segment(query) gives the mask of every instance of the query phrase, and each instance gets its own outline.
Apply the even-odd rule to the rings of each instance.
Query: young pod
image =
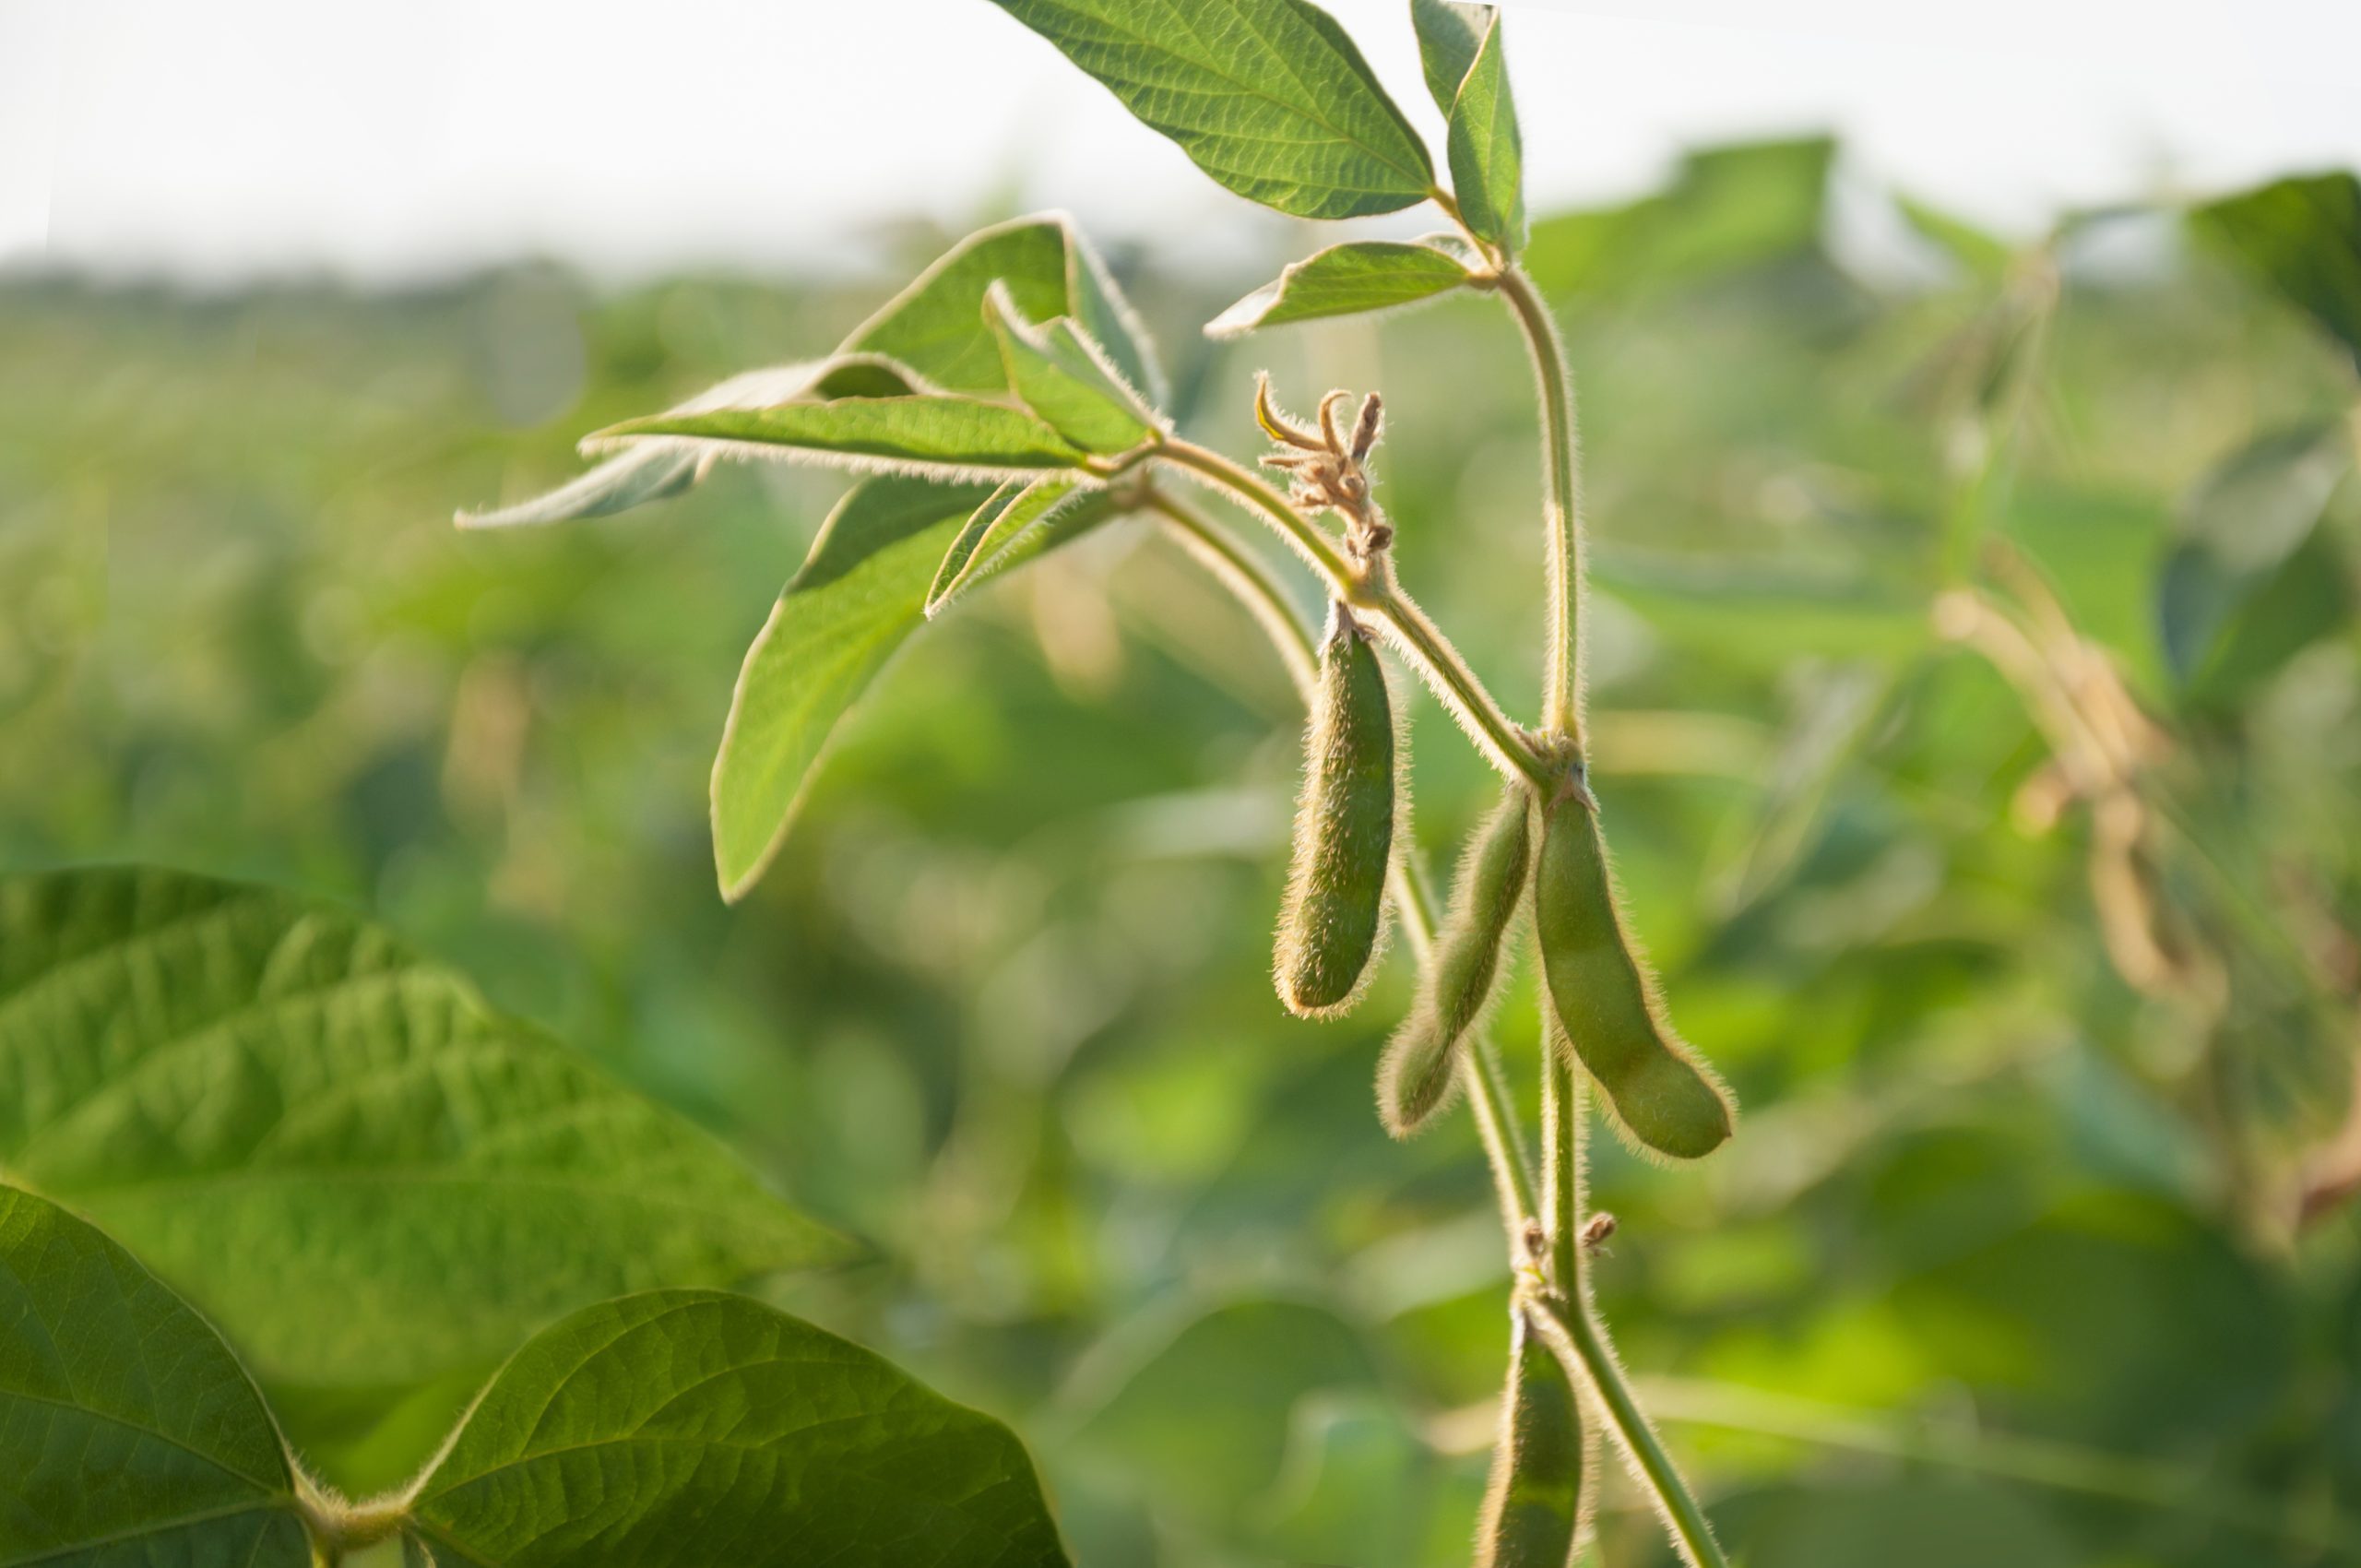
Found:
[[[1553,802],[1546,810],[1535,879],[1536,924],[1548,1000],[1567,1040],[1629,1133],[1648,1148],[1677,1158],[1698,1158],[1718,1146],[1732,1132],[1733,1111],[1725,1091],[1672,1028],[1652,978],[1643,967],[1617,909],[1596,810],[1579,794]]]
[[[1584,1519],[1593,1479],[1593,1445],[1587,1442],[1577,1396],[1561,1362],[1518,1313],[1513,1313],[1511,1366],[1503,1396],[1501,1421],[1477,1532],[1477,1568],[1566,1568]]]
[[[1422,974],[1412,1009],[1390,1042],[1380,1070],[1379,1102],[1382,1119],[1392,1135],[1405,1138],[1420,1127],[1448,1099],[1463,1042],[1483,1014],[1499,969],[1501,955],[1525,886],[1531,850],[1530,797],[1524,786],[1513,782],[1505,788],[1501,803],[1469,839],[1430,962]]]
[[[1306,771],[1295,829],[1292,863],[1276,937],[1275,979],[1279,997],[1291,1012],[1309,1018],[1338,1016],[1357,1002],[1382,934],[1385,895],[1395,834],[1398,745],[1387,683],[1376,648],[1344,604],[1336,603],[1323,646],[1308,732]]]

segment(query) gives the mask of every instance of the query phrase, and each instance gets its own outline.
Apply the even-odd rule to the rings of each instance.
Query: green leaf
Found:
[[[1327,317],[1382,311],[1417,303],[1467,284],[1473,274],[1460,260],[1430,245],[1387,242],[1354,242],[1328,248],[1287,267],[1277,279],[1243,297],[1205,327],[1207,337],[1232,339],[1264,327]]]
[[[2216,653],[2223,634],[2246,602],[2264,587],[2313,531],[2331,494],[2353,466],[2351,441],[2340,422],[2318,422],[2266,434],[2226,457],[2195,485],[2177,520],[2177,540],[2165,563],[2157,585],[2158,627],[2168,670],[2184,687],[2195,683]]]
[[[613,457],[560,488],[513,506],[485,511],[460,511],[454,519],[461,529],[483,529],[538,525],[610,515],[685,492],[710,469],[712,455],[665,445],[642,444]],[[680,415],[725,409],[755,409],[807,397],[881,396],[919,390],[902,367],[869,355],[838,355],[826,360],[772,367],[733,376],[669,411]]]
[[[2012,246],[1968,221],[1907,195],[1895,196],[1896,209],[1912,230],[1944,254],[1971,278],[1990,286],[2003,281],[2016,255]]]
[[[1411,12],[1427,87],[1437,108],[1447,117],[1451,114],[1462,86],[1477,58],[1486,33],[1493,24],[1495,8],[1489,5],[1458,4],[1449,0],[1412,0]]]
[[[716,455],[795,457],[862,470],[908,473],[955,481],[1023,471],[1069,469],[1080,465],[1087,455],[1065,440],[1055,429],[1026,411],[959,395],[924,395],[787,404],[767,408],[659,415],[626,422],[587,437],[586,449],[647,437],[683,438]]]
[[[941,1397],[874,1354],[749,1299],[701,1291],[659,1291],[589,1307],[534,1337],[494,1377],[448,1450],[420,1484],[411,1526],[441,1568],[638,1568],[655,1561],[778,1568],[825,1562],[833,1568],[1032,1568],[1067,1562],[1026,1451],[1003,1424]]]
[[[1166,380],[1152,342],[1116,287],[1102,260],[1068,218],[1051,215],[1023,219],[977,231],[939,259],[847,339],[842,351],[868,351],[908,364],[943,389],[981,393],[1007,390],[1008,385],[997,343],[979,315],[984,293],[996,280],[1004,283],[1017,310],[1033,321],[1066,316],[1074,320],[1103,348],[1125,381],[1159,407],[1166,397]]]
[[[1087,451],[1106,455],[1122,453],[1163,436],[1153,417],[1106,359],[1103,350],[1067,318],[1059,317],[1038,327],[1026,319],[1014,304],[1004,283],[996,281],[986,293],[982,312],[998,342],[1010,386],[1027,407],[1067,440]]]
[[[1525,145],[1516,126],[1516,99],[1509,90],[1509,74],[1497,9],[1487,5],[1458,8],[1444,5],[1414,5],[1412,14],[1419,19],[1419,52],[1426,56],[1426,79],[1431,89],[1440,72],[1455,65],[1470,26],[1484,26],[1479,42],[1444,113],[1451,117],[1445,148],[1452,166],[1452,193],[1459,198],[1459,215],[1471,232],[1510,251],[1525,244]]]
[[[342,909],[292,895],[156,870],[103,868],[0,880],[0,1170],[94,1217],[232,1334],[264,1376],[319,1386],[397,1384],[501,1355],[533,1325],[588,1301],[662,1283],[717,1283],[842,1257],[846,1243],[773,1198],[719,1144],[528,1026],[493,1014],[463,979]]]
[[[2221,246],[2325,329],[2361,364],[2361,179],[2349,171],[2284,179],[2194,210],[2191,221],[2200,234]]]
[[[308,1568],[312,1559],[290,1463],[259,1392],[214,1328],[115,1242],[45,1198],[0,1186],[0,1568],[122,1568],[169,1563],[177,1568]]]
[[[1100,346],[1126,382],[1160,406],[1168,385],[1153,346],[1093,247],[1065,216],[1048,214],[981,229],[960,242],[850,334],[834,357],[753,372],[731,378],[668,411],[673,415],[757,409],[812,397],[881,396],[931,390],[995,394],[1008,388],[997,343],[979,314],[984,291],[997,279],[1030,319],[1070,316]],[[660,443],[637,443],[557,490],[509,508],[458,514],[459,527],[476,529],[542,524],[611,514],[686,491],[709,472],[714,456]]]
[[[717,866],[724,897],[735,900],[752,888],[775,853],[841,719],[902,644],[923,623],[930,585],[963,524],[995,493],[979,485],[938,486],[898,475],[869,481],[848,493],[815,537],[809,558],[780,596],[742,669],[712,780],[712,813]],[[1031,529],[997,553],[994,569],[1015,564],[1105,520],[1114,510],[1106,492],[1094,492],[1057,514],[1052,527]]]
[[[1377,80],[1355,44],[1330,16],[1303,0],[994,0],[1111,90],[1142,121],[1171,138],[1216,182],[1238,194],[1299,217],[1338,219],[1399,210],[1426,198],[1434,181],[1431,162],[1414,129]]]
[[[1008,564],[1037,526],[1050,526],[1055,514],[1072,499],[1088,500],[1097,493],[1083,490],[1074,480],[1053,475],[1026,482],[1008,481],[971,515],[943,555],[924,602],[924,615],[931,620],[948,609],[955,600]]]

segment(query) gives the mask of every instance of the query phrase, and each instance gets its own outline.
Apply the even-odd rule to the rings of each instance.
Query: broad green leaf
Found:
[[[1243,297],[1205,327],[1207,336],[1217,339],[1235,338],[1260,328],[1320,318],[1387,310],[1426,300],[1468,283],[1472,274],[1460,260],[1430,245],[1387,242],[1356,242],[1331,247],[1287,267],[1277,279]]]
[[[996,338],[1011,387],[1026,407],[1066,439],[1086,451],[1106,455],[1126,452],[1163,435],[1151,415],[1104,357],[1103,350],[1062,316],[1038,326],[1026,319],[1014,304],[1004,283],[995,282],[985,296],[983,314]]]
[[[48,1568],[309,1568],[312,1551],[297,1509],[294,1477],[278,1432],[255,1386],[215,1330],[121,1246],[47,1199],[0,1185],[0,1568],[40,1563]]]
[[[2322,422],[2269,433],[2219,463],[2193,490],[2178,519],[2178,540],[2165,563],[2157,586],[2158,627],[2167,667],[2184,687],[2196,680],[2215,651],[2218,639],[2242,605],[2267,583],[2312,532],[2335,488],[2354,466],[2350,439],[2341,422]]]
[[[1308,0],[994,0],[1111,90],[1142,121],[1171,138],[1216,182],[1240,195],[1302,218],[1338,219],[1399,210],[1426,199],[1434,179],[1426,148],[1339,25]]]
[[[980,485],[940,486],[896,475],[871,481],[849,492],[823,526],[801,569],[787,586],[742,665],[712,778],[711,799],[717,868],[725,897],[736,900],[753,886],[776,851],[841,719],[923,619],[935,572],[966,521],[995,493]],[[1113,508],[1102,491],[1058,512],[1050,526],[1030,529],[995,555],[997,567],[1014,564],[1108,518]]]
[[[1438,109],[1448,118],[1493,20],[1495,8],[1489,5],[1461,4],[1449,0],[1411,0],[1411,12],[1427,87]]]
[[[1076,481],[1061,476],[1050,476],[1026,482],[1008,481],[971,515],[944,553],[924,601],[924,615],[931,620],[1004,565],[1034,528],[1051,526],[1054,515],[1070,501],[1088,503],[1097,493],[1082,490]]]
[[[846,1244],[771,1196],[709,1135],[616,1083],[536,1029],[492,1012],[459,975],[421,958],[380,928],[331,906],[280,892],[153,870],[101,868],[0,881],[0,1172],[88,1212],[228,1329],[264,1377],[319,1386],[397,1384],[502,1355],[530,1327],[587,1301],[664,1283],[716,1283],[842,1257]]]
[[[2361,177],[2343,172],[2284,179],[2197,209],[2191,219],[2198,232],[2229,252],[2336,339],[2361,364]]]
[[[640,1568],[650,1562],[734,1564],[734,1568],[1046,1568],[1067,1562],[1026,1452],[1002,1423],[941,1397],[874,1354],[750,1299],[683,1289],[635,1296],[586,1309],[532,1338],[496,1375],[415,1496],[411,1527],[440,1568]]]
[[[611,426],[586,439],[586,449],[647,437],[679,438],[718,455],[798,458],[862,470],[909,473],[952,481],[1031,470],[1051,470],[1078,467],[1087,456],[1043,421],[1022,410],[962,396],[927,395],[784,404],[767,408],[652,416]]]
[[[1429,43],[1430,32],[1443,33],[1442,65],[1453,64],[1466,28],[1480,18],[1482,28],[1479,43],[1447,109],[1447,160],[1462,218],[1474,233],[1511,252],[1521,247],[1525,238],[1521,137],[1506,67],[1501,23],[1495,8],[1416,7],[1431,86],[1438,69],[1437,49]]]
[[[834,357],[734,376],[668,411],[673,415],[762,408],[813,397],[887,396],[931,390],[994,394],[1008,387],[997,344],[979,314],[984,291],[996,279],[1004,281],[1020,309],[1032,319],[1070,316],[1101,347],[1125,380],[1158,405],[1166,395],[1166,379],[1149,339],[1094,249],[1067,218],[1049,214],[981,229],[960,242],[850,334]],[[612,514],[683,492],[709,472],[714,457],[662,443],[636,443],[557,490],[509,508],[458,514],[459,527],[479,529],[540,524]]]

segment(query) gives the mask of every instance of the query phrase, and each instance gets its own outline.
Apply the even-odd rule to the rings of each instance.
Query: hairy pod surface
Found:
[[[1535,909],[1546,992],[1567,1042],[1604,1093],[1621,1124],[1642,1144],[1665,1155],[1691,1159],[1708,1153],[1730,1136],[1734,1115],[1726,1093],[1669,1025],[1651,976],[1643,969],[1617,909],[1596,814],[1578,798],[1567,798],[1546,808],[1536,880]]]
[[[1591,1479],[1578,1396],[1560,1360],[1531,1329],[1522,1311],[1514,1313],[1510,1372],[1503,1396],[1501,1423],[1477,1532],[1477,1568],[1567,1568],[1587,1508]]]
[[[1279,997],[1290,1011],[1306,1017],[1335,1016],[1358,1001],[1382,933],[1397,809],[1397,735],[1384,671],[1372,642],[1343,605],[1335,604],[1323,648],[1307,742],[1306,773],[1295,827],[1292,863],[1277,933],[1275,972]]]
[[[1531,854],[1530,794],[1522,784],[1511,782],[1495,810],[1469,838],[1429,966],[1422,974],[1412,1009],[1389,1043],[1380,1074],[1379,1100],[1382,1118],[1392,1135],[1404,1138],[1420,1128],[1448,1099],[1465,1039],[1481,1018],[1499,970],[1501,955],[1525,890]]]

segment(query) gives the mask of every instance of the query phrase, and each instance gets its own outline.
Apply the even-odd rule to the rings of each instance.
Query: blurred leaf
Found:
[[[2296,655],[2319,641],[2338,635],[2353,624],[2356,608],[2354,567],[2325,530],[2314,532],[2271,576],[2248,594],[2225,624],[2207,661],[2196,676],[2196,695],[2212,705],[2233,703],[2282,670]]]
[[[2214,658],[2225,627],[2311,535],[2331,495],[2353,466],[2350,436],[2338,422],[2319,422],[2269,433],[2234,453],[2207,474],[2191,492],[2177,521],[2177,540],[2163,564],[2157,588],[2159,634],[2169,671],[2183,688],[2196,682]]]
[[[497,1374],[417,1491],[412,1526],[443,1568],[635,1565],[657,1560],[890,1568],[1031,1568],[1067,1562],[1026,1454],[1005,1426],[936,1396],[874,1354],[751,1300],[704,1291],[658,1291],[587,1308],[533,1337]]]
[[[1333,316],[1383,311],[1425,300],[1466,284],[1470,270],[1456,258],[1430,245],[1382,242],[1356,242],[1331,247],[1285,268],[1278,279],[1241,298],[1205,327],[1206,336],[1218,339],[1239,337],[1260,328]]]
[[[2016,252],[2011,244],[1958,217],[1907,195],[1897,194],[1894,198],[1897,210],[1914,232],[1938,248],[1970,278],[1990,286],[2004,280]]]
[[[1173,139],[1210,177],[1234,192],[1298,217],[1336,219],[1394,211],[1424,200],[1433,181],[1432,164],[1416,132],[1382,87],[1351,40],[1331,16],[1301,0],[995,0],[1003,9],[1058,46],[1074,63],[1105,85],[1142,121]]]
[[[1287,1562],[1350,1564],[1355,1568],[1417,1568],[1425,1561],[1419,1528],[1432,1500],[1434,1456],[1392,1402],[1369,1393],[1311,1396],[1299,1403],[1287,1450],[1262,1514],[1267,1521],[1253,1534]]]
[[[0,881],[0,1158],[10,1176],[85,1208],[226,1325],[265,1376],[319,1385],[397,1384],[502,1353],[536,1323],[599,1295],[682,1281],[724,1281],[842,1258],[847,1244],[773,1197],[718,1143],[528,1027],[490,1012],[466,980],[343,910],[291,895],[160,871],[100,868]]]
[[[1548,294],[1614,293],[1680,284],[1819,249],[1829,174],[1836,148],[1831,139],[1816,137],[1704,149],[1685,159],[1669,190],[1622,208],[1561,215],[1535,224],[1524,263]]]
[[[1047,476],[1027,481],[1008,481],[975,509],[945,552],[925,598],[923,611],[928,620],[939,615],[972,588],[981,585],[1010,561],[1012,549],[1037,525],[1045,526],[1053,514],[1070,502],[1087,504],[1097,493],[1083,490],[1075,480],[1061,476]]]
[[[1411,12],[1427,87],[1438,109],[1448,118],[1466,77],[1496,18],[1496,7],[1489,5],[1461,4],[1449,0],[1412,0]]]
[[[776,852],[840,720],[906,639],[923,623],[930,585],[965,523],[996,493],[977,485],[941,486],[901,476],[868,481],[846,494],[814,540],[809,558],[785,588],[744,660],[712,776],[712,823],[717,868],[724,896],[736,900],[753,887]],[[1109,518],[1112,506],[1097,493],[1014,536],[991,556],[991,571],[1020,564]]]
[[[1374,1387],[1378,1377],[1363,1338],[1332,1312],[1308,1303],[1265,1300],[1230,1304],[1198,1317],[1140,1363],[1088,1413],[1070,1441],[1077,1451],[1122,1463],[1157,1481],[1157,1490],[1213,1519],[1229,1519],[1269,1486],[1280,1469],[1289,1439],[1290,1411],[1309,1393]]]
[[[938,395],[787,404],[759,409],[650,416],[609,427],[586,439],[587,447],[651,437],[682,438],[701,452],[739,457],[784,457],[863,470],[929,475],[954,481],[1009,473],[1077,467],[1086,456],[1048,424],[1024,410],[965,397]]]
[[[984,317],[996,337],[1011,387],[1026,407],[1065,439],[1088,452],[1109,455],[1125,452],[1161,435],[1151,413],[1106,362],[1102,349],[1077,330],[1070,318],[1060,317],[1038,326],[1019,315],[1004,285],[996,282],[984,297]]]
[[[1480,47],[1448,113],[1448,160],[1462,217],[1475,234],[1513,253],[1525,244],[1526,228],[1522,182],[1522,139],[1506,67],[1501,23],[1495,10],[1489,19]]]
[[[2286,178],[2195,209],[2190,217],[2198,233],[2221,246],[2339,340],[2361,367],[2361,180],[2349,171]]]
[[[313,1554],[297,1510],[294,1476],[262,1398],[229,1348],[200,1316],[103,1234],[41,1197],[0,1185],[0,1562],[79,1568],[145,1562],[195,1568],[307,1568]]]

